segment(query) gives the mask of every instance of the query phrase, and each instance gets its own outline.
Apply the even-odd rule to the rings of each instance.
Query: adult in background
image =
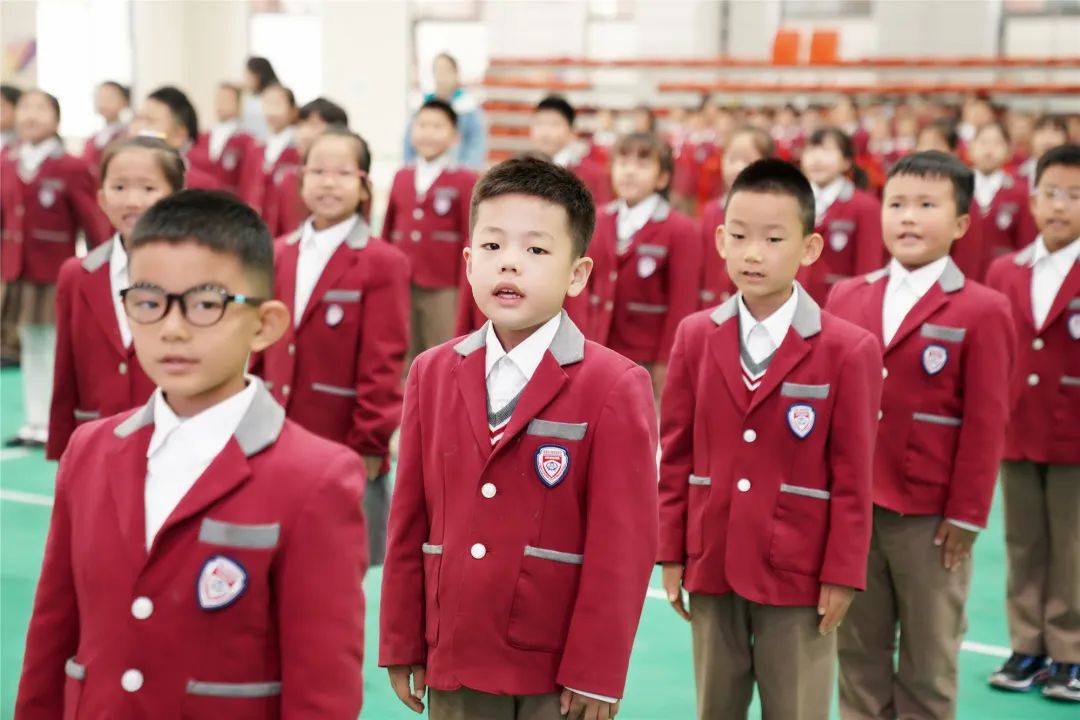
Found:
[[[423,103],[437,98],[450,104],[457,115],[458,123],[459,142],[452,150],[453,158],[460,164],[473,169],[483,169],[486,162],[487,139],[486,134],[486,122],[479,98],[461,87],[458,63],[455,58],[444,52],[435,57],[432,68],[435,82],[435,91],[424,96]],[[416,154],[411,143],[411,126],[414,116],[411,114],[404,140],[404,158],[406,163],[414,162]]]
[[[269,133],[263,110],[261,97],[263,92],[268,86],[280,84],[278,77],[270,61],[266,57],[252,56],[246,62],[245,69],[244,86],[247,93],[244,98],[241,120],[241,128],[261,141],[265,141]]]

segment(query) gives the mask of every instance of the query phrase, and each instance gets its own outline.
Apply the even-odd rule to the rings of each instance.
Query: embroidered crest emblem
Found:
[[[931,376],[939,373],[946,366],[948,359],[948,350],[943,346],[935,344],[931,344],[924,349],[922,355],[922,365],[926,373]]]
[[[50,187],[42,187],[39,191],[38,199],[42,207],[46,208],[50,208],[54,205],[56,198],[56,192]]]
[[[344,310],[339,304],[331,304],[326,311],[325,318],[326,324],[330,327],[335,327],[341,323],[344,317]]]
[[[570,467],[570,457],[567,449],[557,445],[546,445],[541,447],[536,451],[535,462],[535,469],[540,480],[548,487],[556,487],[565,477]]]
[[[1069,333],[1073,340],[1080,340],[1080,313],[1073,313],[1068,320],[1068,327]]]
[[[230,151],[223,154],[221,162],[224,169],[231,172],[237,167],[237,157],[235,152]]]
[[[246,590],[248,576],[246,570],[237,562],[220,554],[208,559],[201,569],[197,584],[197,595],[200,608],[207,611],[219,610],[233,604]]]
[[[831,232],[829,239],[829,243],[832,250],[836,252],[840,252],[847,246],[849,238],[847,233],[842,231]]]
[[[1002,209],[998,214],[996,218],[996,224],[999,230],[1007,230],[1013,221],[1013,214],[1007,210]]]
[[[814,427],[816,419],[816,413],[813,407],[807,404],[793,404],[788,410],[787,415],[787,421],[792,432],[800,439],[804,439],[810,434]]]
[[[637,267],[637,271],[640,278],[647,278],[654,274],[657,268],[657,261],[654,257],[648,256],[643,256],[638,258]]]
[[[452,205],[452,199],[449,194],[441,193],[436,193],[433,202],[433,207],[436,213],[441,216],[444,216],[449,213]]]

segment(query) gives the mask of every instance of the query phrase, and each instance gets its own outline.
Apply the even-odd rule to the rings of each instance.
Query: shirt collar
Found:
[[[1044,258],[1050,258],[1052,262],[1062,274],[1068,274],[1073,264],[1077,262],[1080,257],[1080,236],[1061,249],[1052,253],[1047,249],[1041,233],[1035,244],[1031,265],[1033,267]]]
[[[988,184],[996,188],[1000,188],[1003,183],[1005,176],[1005,172],[1000,169],[989,174],[984,174],[976,170],[974,173],[975,181],[977,185]]]
[[[631,209],[624,200],[620,200],[618,204],[618,213],[619,219],[635,228],[639,230],[646,224],[656,211],[659,205],[661,198],[660,194],[654,193],[641,201]]]
[[[553,156],[552,162],[562,167],[566,168],[579,162],[584,154],[575,142],[571,141]]]
[[[779,349],[793,321],[798,303],[799,293],[793,283],[791,295],[785,303],[772,314],[764,320],[760,321],[754,318],[745,304],[741,293],[738,294],[738,305],[742,340],[745,345],[754,327],[760,324],[767,331],[775,346]]]
[[[531,378],[551,344],[559,328],[561,317],[561,313],[553,317],[510,351],[506,352],[496,335],[493,325],[489,325],[486,338],[485,377],[489,376],[495,366],[503,357],[507,357],[520,370],[527,380]]]
[[[118,232],[112,239],[113,247],[109,257],[110,269],[110,277],[115,281],[120,280],[126,283],[128,264],[128,257],[122,240]]]
[[[190,431],[193,438],[220,438],[223,432],[231,436],[235,433],[240,423],[255,397],[259,382],[256,378],[248,377],[246,387],[240,392],[189,418],[179,418],[168,404],[161,389],[155,390],[153,399],[154,421],[154,431],[147,452],[147,458],[151,457],[163,448],[174,433],[181,428]],[[214,442],[196,442],[184,449],[192,455],[211,450]],[[212,454],[216,455],[221,450],[216,448]]]
[[[359,220],[359,215],[354,215],[341,222],[323,230],[315,230],[313,223],[313,219],[309,218],[303,225],[301,240],[301,253],[306,248],[315,247],[328,252],[335,250],[349,235]]]
[[[47,157],[61,147],[58,137],[52,136],[35,145],[27,142],[21,143],[18,147],[19,159],[25,164],[35,168],[39,166]]]
[[[847,178],[840,176],[835,179],[828,184],[822,187],[816,185],[812,185],[816,203],[826,208],[830,206],[838,199],[847,182]]]
[[[889,278],[886,290],[887,296],[899,289],[904,283],[920,298],[926,294],[934,284],[940,280],[941,276],[949,262],[949,256],[947,255],[924,266],[910,271],[905,268],[894,258],[889,262]]]
[[[450,150],[429,161],[420,156],[416,157],[416,165],[418,170],[429,172],[437,170],[440,171],[444,170],[450,165]]]

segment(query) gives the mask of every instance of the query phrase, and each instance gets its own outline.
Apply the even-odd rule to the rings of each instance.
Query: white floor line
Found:
[[[30,449],[22,448],[13,448],[9,449],[0,450],[0,461],[7,460],[11,460],[26,457],[31,455],[34,453]]]
[[[987,644],[971,641],[964,641],[962,644],[962,650],[972,653],[977,654],[994,657],[1007,658],[1011,655],[1011,650],[1008,648]],[[649,587],[647,591],[647,598],[652,599],[667,601],[667,595],[661,588]]]
[[[5,489],[0,489],[0,500],[4,500],[24,504],[51,507],[53,504],[53,497],[51,496]]]

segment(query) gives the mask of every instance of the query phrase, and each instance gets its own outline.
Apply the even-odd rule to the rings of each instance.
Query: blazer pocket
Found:
[[[705,511],[711,492],[712,481],[710,477],[690,474],[688,478],[689,489],[688,494],[686,541],[687,555],[691,557],[700,557],[703,551],[704,519]]]
[[[315,383],[311,384],[311,389],[316,392],[328,395],[345,398],[356,398],[358,393],[355,387],[344,387],[321,383]]]
[[[211,717],[229,718],[231,720],[263,720],[280,715],[280,698],[282,690],[282,682],[222,683],[197,681],[193,680],[188,682],[184,699],[182,715],[183,720],[200,720]]]
[[[921,327],[920,333],[922,337],[943,341],[959,343],[964,340],[966,333],[966,328],[956,328],[928,323],[924,323]]]
[[[74,657],[65,662],[64,705],[63,720],[74,720],[77,716],[83,688],[86,676],[86,667],[76,661]]]
[[[830,493],[822,489],[786,484],[782,484],[778,496],[769,551],[769,562],[775,568],[801,574],[815,576],[819,574],[823,563],[829,521]]]
[[[961,418],[928,413],[913,412],[905,459],[905,474],[913,481],[928,484],[946,486],[951,479],[959,433],[962,422]]]
[[[574,441],[583,439],[589,423],[567,423],[537,419],[533,419],[527,426],[526,434],[530,435]]]
[[[557,653],[563,650],[571,621],[584,557],[580,554],[535,547],[526,545],[511,607],[507,634],[509,644],[517,648]]]
[[[200,542],[221,546],[245,549],[271,549],[278,546],[281,531],[280,524],[242,524],[219,521],[209,518],[204,518],[201,524],[198,538]]]
[[[425,590],[425,639],[428,645],[433,647],[438,645],[440,621],[438,592],[441,572],[441,564],[443,556],[443,545],[436,545],[424,543],[422,547]]]

